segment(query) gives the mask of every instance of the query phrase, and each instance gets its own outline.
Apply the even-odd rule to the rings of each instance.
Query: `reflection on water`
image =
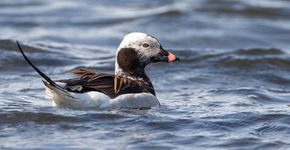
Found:
[[[290,127],[289,99],[290,95],[290,57],[289,53],[290,29],[290,2],[283,0],[272,1],[268,0],[237,1],[223,0],[218,1],[212,0],[181,1],[173,0],[158,0],[153,2],[124,0],[104,1],[76,1],[54,0],[48,1],[40,0],[5,0],[0,2],[0,132],[0,148],[5,149],[138,149],[282,149],[289,149]],[[147,70],[153,82],[162,107],[149,110],[121,110],[110,109],[86,110],[75,110],[54,108],[44,95],[44,89],[40,78],[22,59],[15,45],[15,40],[20,40],[26,52],[34,63],[54,79],[66,78],[70,77],[69,72],[84,67],[100,72],[113,73],[115,51],[123,36],[127,33],[134,31],[148,32],[159,38],[165,48],[172,51],[182,58],[181,62],[169,64],[157,64],[149,66]]]

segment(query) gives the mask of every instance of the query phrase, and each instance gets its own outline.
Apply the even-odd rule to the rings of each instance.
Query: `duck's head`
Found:
[[[151,63],[162,62],[173,62],[179,60],[179,58],[174,55],[166,50],[164,50],[159,41],[154,37],[150,35],[143,33],[138,32],[134,32],[126,35],[122,41],[117,51],[116,56],[116,74],[118,75],[127,74],[131,75],[132,74],[136,74],[144,72],[144,68],[149,64]]]

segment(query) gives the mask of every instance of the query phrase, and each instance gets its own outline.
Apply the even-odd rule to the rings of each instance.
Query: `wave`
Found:
[[[0,50],[2,51],[19,52],[19,50],[16,44],[16,40],[6,39],[0,39]],[[26,44],[20,43],[22,48],[25,49],[25,52],[30,53],[36,52],[43,53],[54,53],[50,51],[49,51],[37,46],[38,45],[35,45],[31,46]]]
[[[208,12],[213,12],[217,14],[236,15],[238,16],[249,17],[272,18],[289,18],[290,11],[288,6],[289,2],[285,1],[284,2],[280,2],[270,1],[262,3],[247,1],[232,2],[225,0],[221,1],[207,0],[208,1],[204,1],[203,5],[199,8],[195,10],[199,11]]]
[[[9,112],[1,113],[0,116],[0,121],[2,124],[7,123],[12,124],[10,123],[28,122],[34,122],[48,124],[54,123],[67,122],[76,123],[81,121],[79,118],[67,116],[59,115],[48,113],[40,113],[28,112],[24,112],[12,111],[14,112]]]
[[[290,57],[286,51],[279,49],[272,48],[268,49],[258,48],[254,48],[250,49],[241,49],[229,51],[201,50],[176,50],[172,51],[181,57],[182,61],[178,62],[183,67],[180,69],[204,68],[202,69],[219,71],[221,73],[226,73],[233,70],[246,71],[250,73],[273,82],[289,83],[286,74],[290,73]],[[41,43],[35,44],[30,44],[23,43],[22,45],[24,50],[32,61],[39,66],[62,67],[70,67],[69,71],[81,68],[81,66],[95,70],[104,71],[110,71],[114,70],[114,57],[110,51],[104,50],[97,50],[91,47],[67,45],[68,44],[45,44]],[[13,40],[0,40],[0,50],[2,53],[0,57],[0,68],[4,71],[10,71],[29,67],[22,58],[16,45]],[[165,64],[157,65],[155,67],[160,67]],[[79,51],[82,51],[80,56]]]
[[[272,48],[268,49],[252,48],[254,49],[241,49],[236,51],[235,53],[239,54],[250,55],[267,55],[271,54],[274,55],[285,54],[285,52],[279,49]]]
[[[101,121],[110,120],[117,120],[126,118],[129,119],[133,116],[134,116],[146,113],[147,112],[137,110],[133,110],[131,111],[127,109],[126,111],[119,109],[121,110],[116,110],[112,111],[109,109],[104,108],[102,109],[98,109],[98,111],[95,111],[95,109],[82,111],[80,109],[79,111],[75,110],[75,112],[71,112],[64,110],[63,109],[61,115],[59,114],[51,113],[48,111],[56,111],[54,110],[46,110],[46,112],[40,112],[18,111],[7,111],[0,113],[0,123],[3,124],[11,124],[16,123],[16,124],[28,122],[32,122],[40,124],[48,124],[69,123],[80,123],[93,121],[98,121],[103,120]]]
[[[282,50],[273,48],[267,49],[254,48],[252,49],[241,49],[227,52],[209,51],[201,51],[183,50],[185,51],[180,50],[176,51],[176,54],[182,57],[182,61],[179,63],[188,64],[198,64],[198,63],[206,65],[209,67],[211,66],[218,66],[226,68],[249,69],[257,68],[270,67],[289,68],[290,70],[290,57],[287,52]]]
[[[42,66],[59,67],[68,66],[70,67],[79,65],[83,65],[83,61],[89,61],[96,60],[93,58],[82,58],[83,55],[79,56],[74,54],[80,49],[84,47],[75,47],[69,51],[67,50],[72,48],[70,47],[57,45],[55,46],[47,44],[48,45],[40,44],[31,44],[21,43],[21,47],[22,47],[26,54],[32,61],[34,63],[38,66]],[[0,65],[1,71],[13,71],[17,70],[22,71],[21,69],[29,67],[23,58],[16,44],[16,41],[8,39],[9,40],[0,40],[0,53],[1,51],[0,60]],[[103,60],[112,59],[108,56],[103,56],[104,54],[100,53],[98,57],[103,57]],[[87,53],[94,53],[98,51],[94,51],[91,49],[87,49]],[[92,56],[88,54],[88,57]]]

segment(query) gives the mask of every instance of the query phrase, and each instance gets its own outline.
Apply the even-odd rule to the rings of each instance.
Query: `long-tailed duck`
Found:
[[[43,81],[46,89],[46,93],[49,99],[51,99],[54,105],[57,106],[72,108],[112,107],[139,108],[148,108],[161,105],[156,97],[154,88],[149,78],[145,72],[145,68],[148,64],[158,62],[173,62],[179,60],[175,55],[163,49],[159,41],[154,37],[144,33],[135,32],[126,35],[117,50],[115,61],[115,75],[111,74],[97,73],[84,69],[74,72],[77,78],[71,79],[53,81],[35,66],[31,62],[24,53],[18,41],[17,42],[20,51],[25,59],[45,81]]]

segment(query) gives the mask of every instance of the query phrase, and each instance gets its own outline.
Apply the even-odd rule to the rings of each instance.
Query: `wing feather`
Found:
[[[75,75],[79,77],[78,78],[65,80],[58,80],[58,82],[61,82],[66,83],[66,89],[71,92],[83,93],[92,91],[96,91],[101,92],[107,95],[112,98],[114,98],[122,94],[133,93],[143,93],[141,92],[150,93],[154,95],[155,95],[154,89],[151,84],[149,84],[146,82],[142,80],[134,80],[124,77],[114,75],[110,74],[99,74],[89,70],[81,69],[72,73]]]

